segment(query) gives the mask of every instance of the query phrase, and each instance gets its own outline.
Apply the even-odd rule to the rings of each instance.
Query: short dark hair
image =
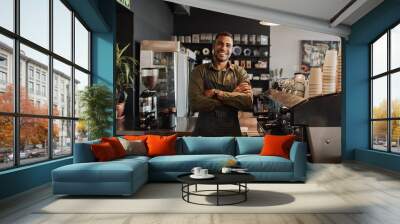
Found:
[[[221,32],[217,34],[214,40],[214,42],[220,37],[225,36],[229,37],[233,39],[233,35],[231,33],[227,32]]]

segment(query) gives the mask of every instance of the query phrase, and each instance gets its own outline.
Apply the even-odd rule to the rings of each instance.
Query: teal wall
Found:
[[[349,39],[345,43],[345,67],[344,90],[344,123],[343,138],[344,142],[343,153],[343,159],[348,160],[353,160],[353,159],[392,170],[399,170],[400,162],[400,157],[393,155],[389,160],[387,153],[383,153],[369,150],[369,100],[369,43],[371,42],[391,26],[400,21],[400,0],[385,0],[385,1],[361,19],[351,27],[352,30]]]
[[[113,89],[114,58],[115,26],[116,13],[115,8],[115,1],[109,0],[66,0],[89,27],[92,32],[92,36],[91,40],[92,46],[92,50],[91,54],[92,58],[92,83],[102,83]],[[15,169],[0,172],[0,199],[16,194],[47,183],[51,181],[51,171],[56,168],[62,166],[72,163],[72,157],[50,161],[42,163],[26,166]],[[109,131],[112,132],[112,126]]]

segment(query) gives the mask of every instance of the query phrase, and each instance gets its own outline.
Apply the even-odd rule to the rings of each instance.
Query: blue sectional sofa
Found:
[[[52,171],[53,194],[84,195],[129,195],[133,194],[148,181],[158,182],[163,181],[175,181],[178,175],[189,172],[194,167],[199,166],[208,169],[212,172],[217,172],[231,159],[236,160],[241,167],[246,169],[256,177],[256,181],[265,182],[304,182],[306,178],[306,148],[304,143],[294,141],[290,153],[290,159],[272,156],[258,156],[263,144],[263,137],[182,137],[177,139],[176,149],[178,155],[152,157],[140,156],[128,156],[121,159],[105,162],[96,162],[89,145],[99,142],[95,141],[75,144],[74,163],[66,166],[60,167]]]

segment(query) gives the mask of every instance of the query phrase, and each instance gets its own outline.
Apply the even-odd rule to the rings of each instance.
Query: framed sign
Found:
[[[338,50],[339,45],[339,41],[320,41],[306,40],[302,40],[301,43],[301,71],[304,73],[309,73],[310,69],[310,67],[322,67],[324,63],[325,55],[326,51],[334,49],[334,50]]]
[[[116,1],[128,9],[131,10],[132,2],[132,0],[116,0]]]

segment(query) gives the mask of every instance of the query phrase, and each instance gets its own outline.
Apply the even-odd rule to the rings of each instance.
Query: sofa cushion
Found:
[[[207,154],[219,154],[234,155],[235,151],[235,142],[233,137],[182,137],[182,154],[192,155]]]
[[[239,155],[235,157],[238,161],[241,168],[247,168],[249,172],[292,172],[293,170],[293,164],[291,160],[286,159],[282,157],[274,156],[270,156],[250,155]]]
[[[103,142],[98,144],[93,144],[91,145],[91,149],[96,159],[96,160],[101,162],[113,160],[119,158],[116,154],[116,153],[111,144],[107,142]]]
[[[167,156],[163,156],[155,157],[149,160],[149,170],[153,172],[156,171],[171,172],[169,171],[180,172],[191,172],[192,167],[202,167],[208,169],[213,172],[219,171],[227,162],[227,161],[231,159],[236,159],[230,155],[222,155],[210,154],[208,155],[183,155]]]
[[[251,154],[259,154],[263,146],[263,137],[236,137],[236,155]]]
[[[100,140],[103,142],[106,142],[110,144],[114,150],[115,154],[117,158],[121,158],[126,156],[126,152],[123,146],[117,137],[104,137]]]
[[[264,138],[264,144],[262,149],[260,153],[260,155],[265,156],[278,156],[283,157],[289,159],[290,150],[293,143],[295,139],[295,135],[265,135]]]
[[[125,138],[119,137],[118,138],[120,141],[126,152],[126,155],[139,155],[143,156],[147,155],[147,150],[145,142],[141,140],[126,140]]]
[[[146,141],[147,142],[148,152],[148,156],[154,157],[155,156],[171,155],[175,155],[176,153],[176,142],[177,136],[175,133],[174,135],[166,136],[152,135],[148,135],[148,137]]]

